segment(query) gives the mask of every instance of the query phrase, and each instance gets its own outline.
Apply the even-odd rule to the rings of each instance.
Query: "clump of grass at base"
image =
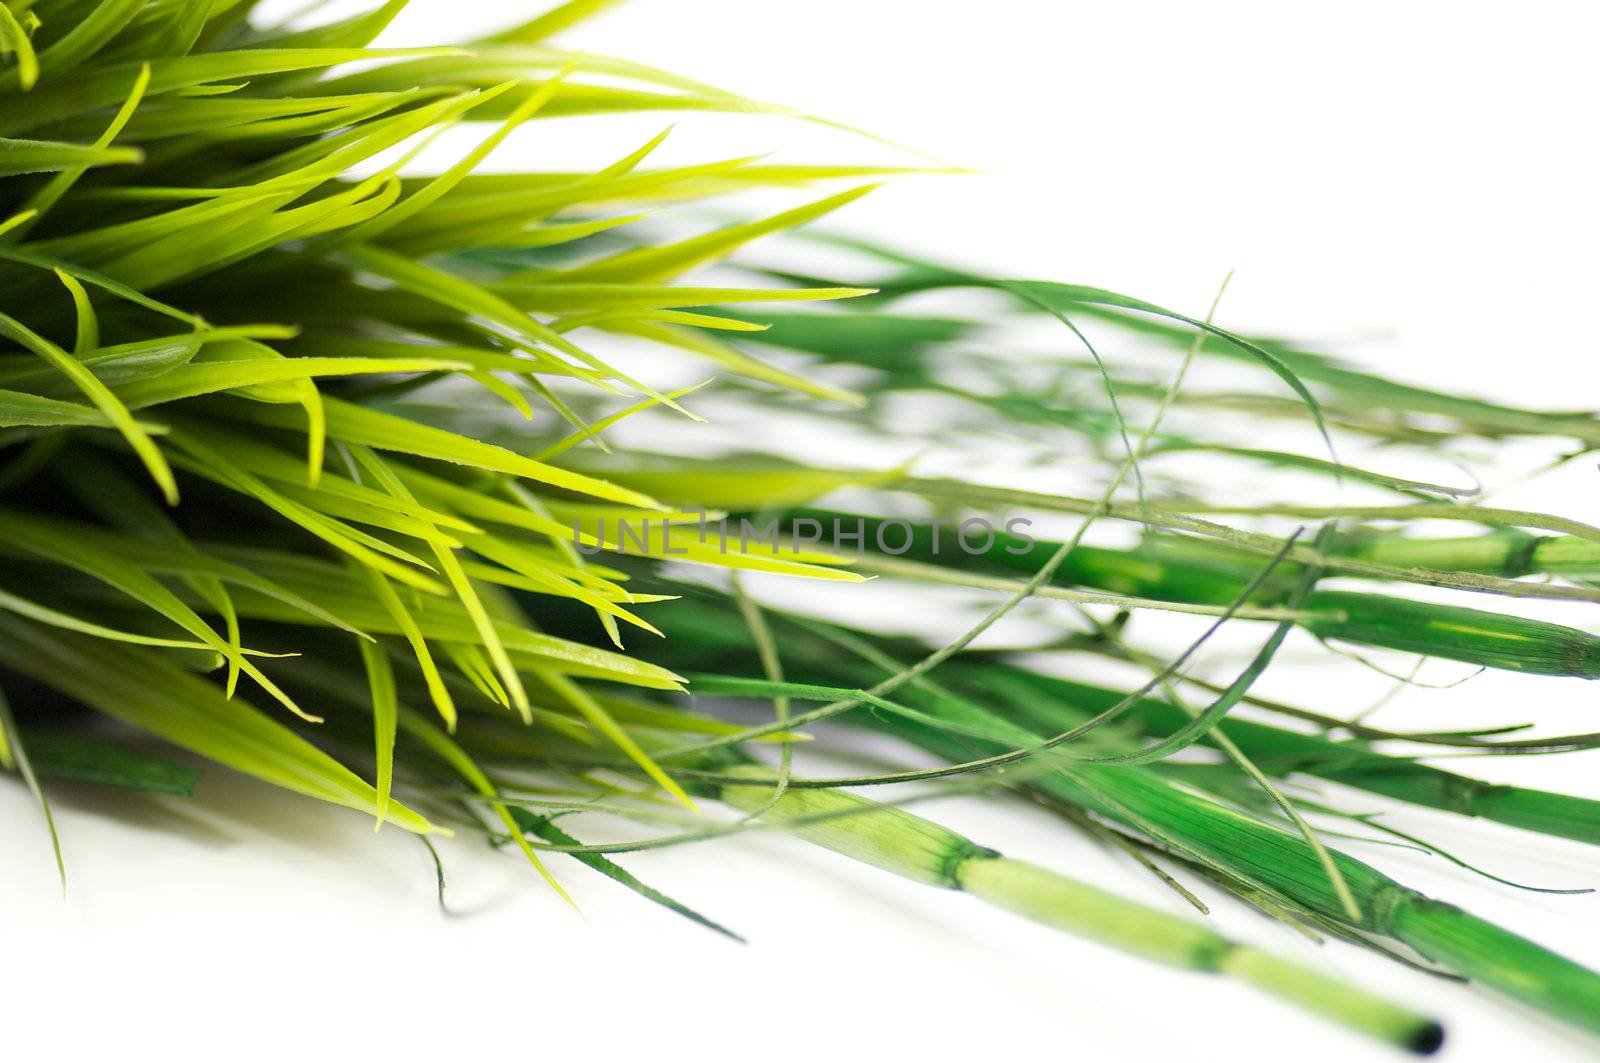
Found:
[[[612,367],[594,348],[609,333],[719,326],[685,307],[852,297],[852,288],[677,286],[677,278],[750,240],[846,206],[861,190],[827,196],[764,221],[562,268],[483,274],[450,264],[463,253],[553,248],[632,221],[627,202],[689,200],[772,182],[749,158],[655,168],[649,158],[663,137],[618,148],[615,162],[590,174],[475,174],[476,167],[506,138],[536,135],[537,118],[595,112],[764,109],[759,105],[638,66],[555,51],[543,37],[595,5],[579,3],[465,45],[392,51],[371,44],[404,3],[314,29],[254,25],[248,4],[41,2],[7,7],[11,64],[0,76],[0,273],[7,294],[0,308],[0,443],[5,447],[6,621],[44,639],[52,627],[151,650],[150,683],[206,661],[225,668],[229,713],[244,713],[245,696],[313,720],[320,716],[282,689],[286,665],[249,643],[250,621],[264,615],[302,625],[301,639],[392,640],[426,673],[432,708],[453,729],[459,714],[444,674],[453,673],[528,720],[533,712],[523,675],[536,675],[556,702],[590,709],[586,725],[637,753],[581,686],[592,678],[669,688],[677,678],[621,654],[621,628],[651,629],[623,583],[565,550],[562,507],[583,504],[606,516],[661,512],[651,497],[478,437],[431,425],[393,400],[423,386],[469,404],[506,405],[544,439],[604,445],[577,409],[663,404],[691,416],[678,402]],[[496,598],[508,586],[581,600],[606,618],[614,651],[570,644],[507,616]],[[235,768],[276,777],[241,734],[200,736],[199,719],[143,725]],[[480,145],[435,178],[415,178],[404,164],[426,139],[463,122],[482,129]],[[89,704],[111,704],[63,663],[30,654],[23,671]],[[418,829],[425,823],[387,800],[315,792]],[[827,395],[828,388],[745,359],[733,367]],[[391,792],[390,737],[378,727],[379,794]],[[288,752],[287,715],[264,714],[259,729]],[[779,569],[827,574],[816,564]]]

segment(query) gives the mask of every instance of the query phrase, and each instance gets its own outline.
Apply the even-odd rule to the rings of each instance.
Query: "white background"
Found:
[[[573,45],[654,62],[739,91],[855,123],[985,173],[903,181],[856,206],[841,221],[936,255],[1008,273],[1098,284],[1199,313],[1228,269],[1240,270],[1221,316],[1229,326],[1347,343],[1395,374],[1532,404],[1593,409],[1600,392],[1590,308],[1597,288],[1594,25],[1586,5],[1160,3],[640,0],[570,35]],[[164,1055],[230,1058],[567,1054],[774,1059],[858,1058],[889,1051],[912,1059],[1388,1058],[1387,1054],[1228,983],[1155,968],[772,836],[631,858],[632,870],[750,937],[749,947],[729,945],[576,868],[563,875],[586,913],[576,917],[516,863],[465,842],[445,847],[454,916],[438,914],[426,852],[400,833],[215,772],[192,804],[53,787],[72,883],[63,901],[26,793],[0,784],[0,821],[9,825],[1,892],[7,1036],[87,1054],[147,1045]],[[1333,945],[1321,950],[1224,902],[1218,924],[1434,1011],[1451,1024],[1450,1060],[1588,1059],[1597,1045],[1495,1000]],[[1178,910],[1174,897],[1033,810],[953,800],[921,809],[989,844]],[[1439,869],[1436,859],[1361,851],[1409,880],[1600,965],[1600,900],[1523,895]],[[1579,682],[1486,678],[1455,691],[1408,693],[1389,721],[1538,713],[1551,728],[1592,731],[1593,688]],[[1593,850],[1418,813],[1403,820],[1503,874],[1555,886],[1600,884]],[[779,119],[683,117],[672,150],[708,158],[768,149],[797,162],[861,153],[860,143]],[[552,122],[521,135],[496,164],[544,166],[548,151],[614,157],[661,122],[626,120],[565,132]],[[537,8],[491,0],[415,0],[394,39],[438,44]],[[1470,765],[1472,771],[1600,796],[1590,757]],[[1589,462],[1542,487],[1541,503],[1578,519],[1600,519],[1600,484]]]

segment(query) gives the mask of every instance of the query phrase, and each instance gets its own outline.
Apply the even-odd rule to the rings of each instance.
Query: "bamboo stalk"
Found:
[[[1394,939],[1466,978],[1480,982],[1592,1032],[1600,1033],[1600,974],[1482,920],[1409,889],[1369,865],[1337,850],[1328,850],[1338,874],[1354,899],[1360,915],[1352,919],[1319,855],[1303,837],[1245,813],[1148,768],[1060,761],[1013,784],[1086,810],[1144,836],[1177,855],[1219,869],[1317,917],[1361,933]],[[852,720],[900,738],[955,763],[1037,745],[1054,732],[1026,721],[1017,698],[987,699],[987,706],[910,687],[899,692],[930,719],[921,721],[890,713],[856,713]],[[711,661],[722,669],[754,663],[742,632],[715,605],[702,601],[695,610],[684,604],[669,617],[667,647],[675,666],[689,670]],[[837,646],[790,624],[782,637],[786,674],[797,680],[822,682],[843,672],[853,684],[862,665],[842,657]]]
[[[986,903],[1047,926],[1173,967],[1235,978],[1273,996],[1357,1032],[1422,1055],[1431,1053],[1443,1043],[1443,1029],[1437,1022],[1316,971],[1227,938],[1207,928],[1046,869],[1003,856],[933,822],[845,791],[794,788],[771,802],[776,776],[768,767],[747,764],[728,769],[728,774],[750,779],[750,784],[730,783],[719,787],[718,798],[731,806],[784,825],[809,842],[923,884],[965,892]]]
[[[1574,536],[1536,536],[1513,530],[1504,530],[1484,535],[1460,537],[1420,538],[1370,532],[1345,535],[1336,548],[1341,555],[1379,564],[1472,572],[1514,578],[1536,573],[1588,576],[1600,575],[1600,544]]]
[[[1600,1033],[1600,975],[1570,960],[1456,908],[1409,889],[1361,861],[1333,849],[1332,854],[1342,878],[1355,897],[1363,917],[1350,921],[1316,855],[1300,836],[1256,819],[1151,772],[1108,766],[1087,766],[1048,771],[1027,781],[1027,787],[1091,811],[1156,839],[1180,852],[1201,857],[1256,882],[1327,919],[1361,931],[1395,939],[1445,967],[1592,1032]],[[973,740],[889,717],[860,718],[940,755],[964,760],[971,755]]]
[[[1600,638],[1575,628],[1488,611],[1363,592],[1314,590],[1301,609],[1300,625],[1319,637],[1449,659],[1491,668],[1555,676],[1600,678]],[[1078,545],[1058,568],[1054,583],[1095,587],[1119,594],[1212,606],[1232,604],[1260,568],[1259,563],[1214,545],[1163,540],[1126,551]],[[853,532],[860,521],[866,544],[885,538],[897,549],[903,540],[909,547],[899,555],[927,563],[950,566],[984,565],[1030,575],[1060,547],[1058,543],[1026,539],[996,530],[986,549],[970,554],[935,527],[879,519],[820,510],[794,512],[831,528],[836,520]],[[1298,576],[1296,566],[1286,565],[1258,594],[1255,604],[1274,605]]]

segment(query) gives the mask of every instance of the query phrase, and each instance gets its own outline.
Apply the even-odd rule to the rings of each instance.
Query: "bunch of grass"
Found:
[[[1274,915],[1386,950],[1401,946],[1593,1031],[1600,980],[1580,966],[1402,885],[1324,843],[1305,816],[1339,812],[1288,794],[1272,780],[1307,773],[1406,801],[1594,842],[1592,802],[1476,781],[1383,751],[1395,735],[1251,696],[1291,626],[1329,640],[1551,675],[1596,677],[1600,656],[1589,633],[1492,609],[1317,586],[1328,575],[1497,596],[1594,601],[1600,531],[1573,521],[1470,504],[1469,493],[1289,450],[1268,450],[1162,426],[1168,409],[1195,406],[1426,451],[1459,436],[1600,438],[1592,416],[1521,410],[1394,383],[1284,343],[1253,339],[1099,288],[985,278],[857,243],[890,273],[847,283],[748,264],[718,287],[681,280],[758,239],[813,221],[861,196],[860,187],[686,238],[654,238],[637,207],[881,175],[883,168],[776,166],[749,157],[653,167],[662,134],[594,172],[476,174],[493,148],[539,118],[636,111],[788,112],[638,64],[559,51],[547,38],[607,3],[572,0],[531,21],[462,45],[397,51],[371,45],[406,0],[314,29],[256,25],[250,0],[2,0],[0,11],[0,555],[0,764],[16,768],[50,818],[41,778],[66,777],[172,795],[192,792],[198,768],[85,726],[85,708],[213,762],[428,838],[455,829],[515,847],[559,891],[544,858],[559,853],[714,931],[724,927],[640,881],[611,856],[766,827],[1163,963],[1231,976],[1394,1045],[1431,1051],[1442,1032],[1425,1016],[1164,913],[990,850],[895,805],[898,782],[1027,792],[1087,831],[1191,871]],[[775,464],[728,447],[713,461],[609,450],[602,433],[630,416],[693,418],[691,389],[660,390],[601,356],[614,340],[708,360],[731,381],[724,393],[765,412],[807,408],[915,444],[883,414],[897,396],[935,392],[1026,438],[1073,434],[1106,469],[1100,497],[1047,495],[908,473]],[[1026,505],[1083,519],[1075,538],[952,562],[927,543],[850,561],[822,548],[726,550],[703,536],[707,511],[813,521],[859,518],[806,507],[841,489],[872,492],[871,529],[908,498],[952,510]],[[1005,595],[980,626],[938,649],[765,610],[743,593],[738,570],[844,584],[870,573]],[[1010,377],[1006,359],[961,356],[987,383],[953,382],[944,363],[982,323],[903,310],[894,301],[952,287],[991,289],[1010,312],[1047,313],[1089,353],[1059,360],[1066,398]],[[1394,506],[1234,508],[1167,491],[1152,473],[1167,454],[1195,453],[1373,487],[1402,497]],[[1137,692],[1086,687],[968,647],[974,637],[1028,597],[1065,600],[1093,622],[1059,647],[1147,668],[1157,677]],[[1275,628],[1249,668],[1200,709],[1180,695],[1206,686],[1090,611],[1106,605],[1125,615],[1156,608]],[[949,759],[948,767],[827,780],[792,770],[808,724],[845,715]],[[1176,381],[1112,371],[1076,323],[1093,320],[1187,353]],[[1181,385],[1194,358],[1238,358],[1271,372],[1273,392],[1200,395]],[[701,695],[773,699],[774,723],[750,728],[693,711],[680,696],[691,672]],[[410,172],[419,145],[461,123],[488,123],[482,143],[434,177]],[[587,845],[569,832],[580,814],[665,830],[644,841]],[[1305,539],[1217,521],[1221,515],[1365,522]],[[1423,538],[1389,526],[1440,518],[1485,526],[1481,537]],[[1131,550],[1079,542],[1103,518],[1147,533]],[[734,573],[721,593],[672,580],[680,564]],[[1240,704],[1330,728],[1318,734],[1229,715]],[[1443,733],[1420,739],[1511,753],[1518,743]],[[1155,404],[1135,445],[1124,406]],[[745,305],[816,301],[829,310],[777,312]],[[696,802],[726,805],[734,820],[694,819]],[[1204,765],[1169,758],[1201,746],[1221,754]],[[1586,748],[1586,736],[1526,748]],[[649,518],[657,537],[622,534]]]
[[[294,716],[316,720],[271,674],[270,656],[242,642],[241,622],[265,614],[362,640],[375,691],[386,689],[378,635],[397,636],[428,680],[429,702],[452,728],[457,699],[440,673],[452,667],[528,719],[530,674],[628,750],[637,749],[576,682],[580,677],[672,688],[675,677],[618,653],[568,643],[506,618],[494,597],[508,586],[577,598],[606,615],[611,641],[620,647],[619,624],[651,629],[633,610],[643,601],[563,541],[572,512],[635,517],[665,509],[646,495],[562,467],[559,456],[582,441],[605,445],[573,403],[613,400],[613,419],[654,403],[687,410],[591,353],[588,336],[623,332],[682,347],[691,330],[743,327],[683,307],[848,297],[854,289],[680,287],[671,281],[758,236],[812,219],[860,195],[851,190],[764,220],[560,269],[506,269],[492,256],[568,243],[635,219],[609,212],[617,202],[686,200],[809,177],[742,158],[666,169],[646,165],[665,133],[596,172],[476,176],[477,164],[522,125],[539,116],[644,110],[760,109],[756,104],[640,66],[558,52],[544,38],[599,4],[577,2],[468,46],[389,51],[369,46],[404,3],[315,29],[254,26],[246,3],[41,2],[6,6],[7,67],[0,74],[0,266],[7,294],[0,330],[10,347],[0,371],[0,424],[6,448],[6,622],[114,641],[188,668],[226,667],[225,694],[245,681]],[[377,778],[370,783],[314,750],[278,720],[262,715],[244,735],[191,713],[178,720],[104,687],[87,690],[10,646],[7,653],[37,680],[209,757],[423,830],[427,822],[391,801],[393,710],[379,712]],[[545,444],[530,456],[393,411],[394,401],[423,386],[476,388],[532,419],[539,403]],[[492,123],[481,144],[436,178],[404,177],[406,164],[433,135],[462,122]],[[730,354],[726,368],[814,392],[805,380]],[[826,576],[817,566],[780,562],[767,568]],[[25,756],[14,733],[0,752]]]

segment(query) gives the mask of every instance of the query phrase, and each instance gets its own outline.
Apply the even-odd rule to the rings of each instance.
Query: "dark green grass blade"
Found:
[[[201,768],[154,755],[122,743],[51,731],[25,729],[22,734],[35,768],[40,775],[110,786],[142,792],[189,797],[203,773]]]
[[[578,861],[647,899],[701,926],[741,943],[746,942],[743,937],[650,886],[602,854],[593,852],[575,852],[570,854]],[[524,831],[534,834],[548,842],[566,846],[580,846],[581,842],[557,826],[551,817],[538,815],[519,807],[511,807],[510,813],[517,826]]]
[[[1301,772],[1410,803],[1592,844],[1600,844],[1600,801],[1523,787],[1495,784],[1375,750],[1362,743],[1336,740],[1245,719],[1231,718],[1218,725],[1219,729],[1263,769],[1280,776]],[[1052,734],[1122,701],[1126,694],[1006,665],[974,663],[966,667],[956,685],[984,703],[1003,703],[1014,717]],[[1128,713],[1126,719],[1151,734],[1165,734],[1186,724],[1190,718],[1168,702],[1147,697]]]

